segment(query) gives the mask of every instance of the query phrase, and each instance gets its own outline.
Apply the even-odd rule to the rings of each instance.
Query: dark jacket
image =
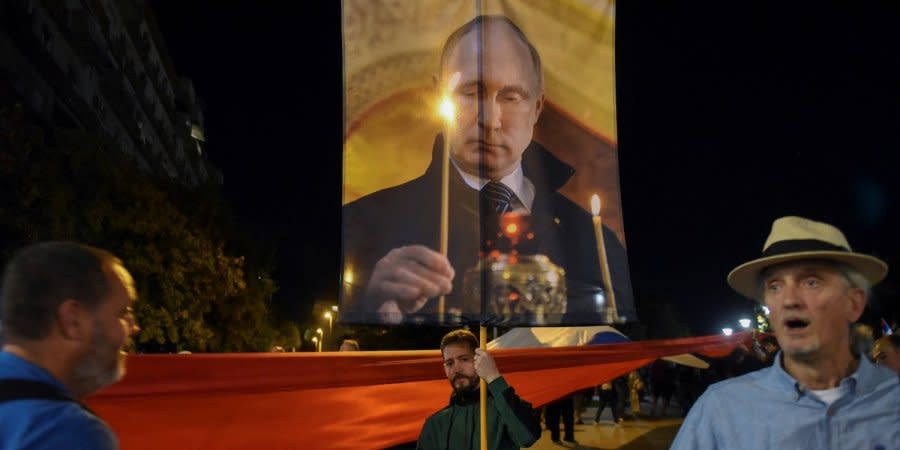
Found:
[[[516,395],[514,391],[501,376],[487,385],[488,392],[486,408],[487,430],[487,446],[488,450],[515,449],[529,447],[539,439],[542,430],[530,403],[524,401]],[[476,450],[480,448],[480,403],[479,390],[463,394],[452,394],[449,405],[426,419],[418,440],[417,448],[425,450],[447,449],[452,450]]]
[[[440,169],[442,139],[438,135],[433,151],[432,162],[422,176],[403,184],[373,193],[348,204],[343,209],[343,240],[344,272],[353,272],[353,283],[342,286],[342,321],[346,323],[366,323],[379,322],[373,305],[367,305],[363,296],[370,275],[376,263],[392,249],[417,243],[439,251],[441,175]],[[547,323],[590,324],[602,322],[605,310],[597,301],[604,291],[591,214],[558,192],[574,173],[574,169],[559,160],[538,143],[533,142],[522,155],[523,174],[535,185],[535,196],[530,220],[534,238],[518,246],[519,254],[543,254],[566,271],[567,313],[562,317],[547,316]],[[460,307],[467,313],[474,311],[477,316],[468,319],[479,320],[480,305],[465,304],[461,294],[465,271],[475,266],[483,249],[485,231],[478,191],[468,186],[455,168],[451,167],[449,186],[449,234],[448,257],[456,272],[452,293],[445,297],[447,307]],[[615,234],[604,226],[603,232],[619,316],[636,320],[625,250]],[[414,321],[434,322],[437,318],[436,299],[431,299]]]

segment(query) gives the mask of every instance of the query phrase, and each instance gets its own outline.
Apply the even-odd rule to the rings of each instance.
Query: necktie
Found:
[[[502,183],[495,181],[489,181],[482,189],[481,193],[490,211],[499,215],[512,210],[512,202],[516,197],[513,191],[508,187]]]

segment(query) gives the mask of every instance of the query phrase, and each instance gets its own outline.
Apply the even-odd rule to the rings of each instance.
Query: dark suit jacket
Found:
[[[376,323],[380,320],[374,312],[377,305],[369,305],[364,297],[366,283],[377,261],[396,247],[419,244],[439,251],[440,227],[440,168],[442,141],[439,135],[434,144],[432,162],[423,175],[406,183],[373,193],[348,204],[343,209],[343,270],[353,272],[353,285],[343,284],[341,295],[341,321],[347,323]],[[520,254],[543,254],[566,271],[567,311],[563,317],[546,317],[548,323],[583,324],[604,323],[605,313],[597,298],[604,293],[593,223],[591,214],[558,192],[575,171],[538,143],[532,142],[522,155],[523,174],[535,185],[535,199],[531,210],[530,225],[534,238],[517,246]],[[482,213],[478,191],[469,187],[455,168],[450,168],[449,234],[448,257],[456,272],[452,293],[446,296],[446,307],[463,307],[466,320],[488,321],[477,305],[466,304],[461,295],[464,272],[477,264],[482,253],[486,233],[483,222],[488,216]],[[626,253],[615,233],[604,226],[603,230],[618,314],[628,320],[636,320]],[[416,322],[437,322],[436,299],[430,299],[422,312],[407,319]]]

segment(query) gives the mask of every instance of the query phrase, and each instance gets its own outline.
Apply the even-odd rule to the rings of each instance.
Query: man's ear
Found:
[[[90,325],[88,318],[89,312],[82,303],[72,299],[67,299],[60,304],[57,310],[57,322],[60,335],[65,339],[78,340],[84,339],[88,334],[88,329]]]
[[[542,92],[535,101],[536,102],[535,109],[534,125],[536,124],[539,118],[543,108],[545,99],[545,94]]]
[[[850,322],[855,323],[861,316],[865,307],[867,298],[865,290],[860,288],[850,288],[848,294],[849,299],[848,312]]]

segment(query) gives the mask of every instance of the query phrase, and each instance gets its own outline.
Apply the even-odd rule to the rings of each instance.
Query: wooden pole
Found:
[[[487,450],[487,419],[486,415],[487,397],[487,383],[482,377],[480,380],[480,446],[481,450]],[[487,342],[487,327],[482,323],[480,327],[480,348],[485,351],[487,350],[486,346]]]
[[[480,381],[480,450],[488,450],[487,435],[487,414],[486,410],[487,402],[487,384],[483,378]],[[480,29],[477,34],[479,50],[479,62],[478,64],[479,80],[484,80],[483,73],[483,64],[480,59],[484,53],[483,39]],[[482,350],[487,351],[487,329],[483,322],[480,324],[480,346]],[[475,9],[476,15],[480,16],[483,12],[483,7],[482,0],[475,0]],[[484,304],[485,305],[484,299],[486,292],[482,291],[482,309],[481,314],[485,314]],[[483,103],[478,106],[483,110]],[[483,99],[479,100],[483,102]]]

